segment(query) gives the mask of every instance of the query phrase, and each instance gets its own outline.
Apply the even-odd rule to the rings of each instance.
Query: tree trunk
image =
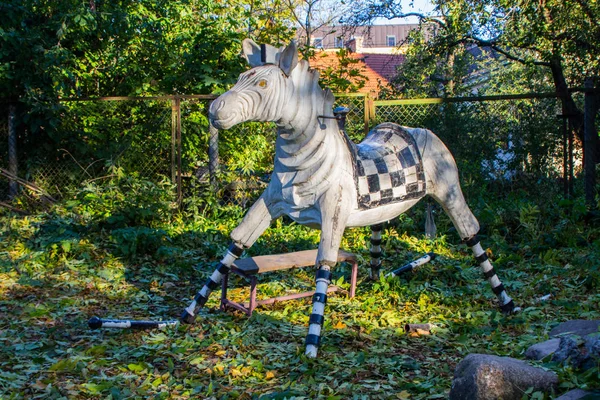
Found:
[[[578,108],[570,92],[569,92],[562,65],[561,60],[559,56],[556,56],[550,60],[550,67],[552,74],[557,96],[560,98],[562,105],[562,111],[563,115],[567,116],[571,125],[573,128],[578,139],[583,143],[584,139],[583,127],[584,123],[583,113]]]

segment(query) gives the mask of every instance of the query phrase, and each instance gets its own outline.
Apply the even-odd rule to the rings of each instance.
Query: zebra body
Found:
[[[230,233],[233,243],[216,273],[208,281],[182,316],[183,322],[192,322],[197,308],[205,304],[208,295],[244,248],[249,248],[276,218],[286,214],[298,223],[321,229],[321,236],[315,264],[317,268],[316,286],[306,345],[306,355],[316,357],[319,343],[331,267],[335,265],[342,236],[346,227],[373,226],[372,247],[372,277],[379,278],[381,229],[374,227],[396,217],[410,208],[426,195],[432,196],[449,215],[462,239],[468,240],[504,310],[510,312],[514,307],[488,261],[484,259],[476,236],[480,226],[466,203],[459,184],[457,167],[451,154],[441,140],[429,130],[403,127],[387,122],[374,128],[362,143],[354,145],[336,122],[332,112],[334,97],[330,89],[320,89],[318,72],[310,68],[306,60],[299,60],[295,43],[279,48],[267,45],[259,46],[247,38],[243,43],[243,52],[252,69],[241,74],[237,84],[229,91],[213,101],[209,113],[212,124],[219,129],[226,129],[245,121],[273,121],[278,127],[274,168],[269,185],[238,226]]]

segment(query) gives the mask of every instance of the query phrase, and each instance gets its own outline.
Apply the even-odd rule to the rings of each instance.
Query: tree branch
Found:
[[[469,35],[462,39],[457,42],[470,43],[474,44],[480,47],[488,47],[501,54],[508,58],[509,60],[521,63],[522,64],[532,64],[538,66],[551,67],[550,62],[534,60],[531,61],[517,56],[505,50],[496,43],[497,37],[496,39],[486,40],[477,37],[475,36]]]

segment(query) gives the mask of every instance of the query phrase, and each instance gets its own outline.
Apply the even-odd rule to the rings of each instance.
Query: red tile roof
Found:
[[[381,86],[387,86],[392,78],[396,75],[397,68],[404,60],[404,56],[396,54],[379,54],[349,53],[348,57],[360,61],[351,68],[358,68],[362,76],[366,81],[365,86],[358,91],[362,93],[370,93],[377,95]],[[311,67],[322,71],[328,68],[339,68],[339,59],[336,52],[321,51],[316,53],[314,57],[309,60]],[[362,77],[356,77],[352,79],[355,82]]]

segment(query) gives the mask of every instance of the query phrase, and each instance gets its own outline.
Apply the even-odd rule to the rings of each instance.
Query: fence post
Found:
[[[183,191],[182,184],[182,141],[181,118],[181,98],[177,96],[175,97],[177,122],[176,126],[177,142],[177,201],[178,205],[181,205],[183,196],[182,189]]]
[[[598,143],[598,137],[595,126],[595,121],[597,109],[597,94],[592,91],[594,87],[593,80],[587,77],[584,84],[586,90],[585,94],[584,115],[584,144],[583,149],[584,171],[584,187],[586,203],[590,206],[594,206],[595,196],[595,187],[596,181],[595,170],[597,158],[596,151]]]
[[[373,99],[370,94],[367,94],[364,99],[364,129],[365,135],[368,134],[371,120],[375,119],[375,105]]]
[[[218,147],[219,135],[219,131],[209,122],[209,145],[208,149],[209,165],[209,171],[210,181],[212,186],[214,190],[217,190],[217,174],[219,166],[219,151]],[[210,108],[212,102],[208,104]]]
[[[17,144],[16,121],[16,105],[12,102],[9,106],[8,125],[8,151],[9,171],[14,176],[18,176],[18,165]],[[14,198],[18,193],[18,182],[12,179],[9,182],[9,198]]]
[[[171,182],[174,183],[176,182],[176,149],[177,127],[177,110],[175,97],[172,97],[171,102],[172,120],[171,129],[172,127],[171,134]]]
[[[180,97],[176,95],[172,97],[172,121],[171,144],[171,174],[172,182],[176,183],[177,190],[176,199],[178,205],[181,205],[182,197],[182,155],[181,132],[181,101]]]
[[[568,145],[567,120],[563,115],[559,115],[559,117],[562,117],[562,135],[563,157],[563,195],[565,199],[569,196],[569,167]]]

